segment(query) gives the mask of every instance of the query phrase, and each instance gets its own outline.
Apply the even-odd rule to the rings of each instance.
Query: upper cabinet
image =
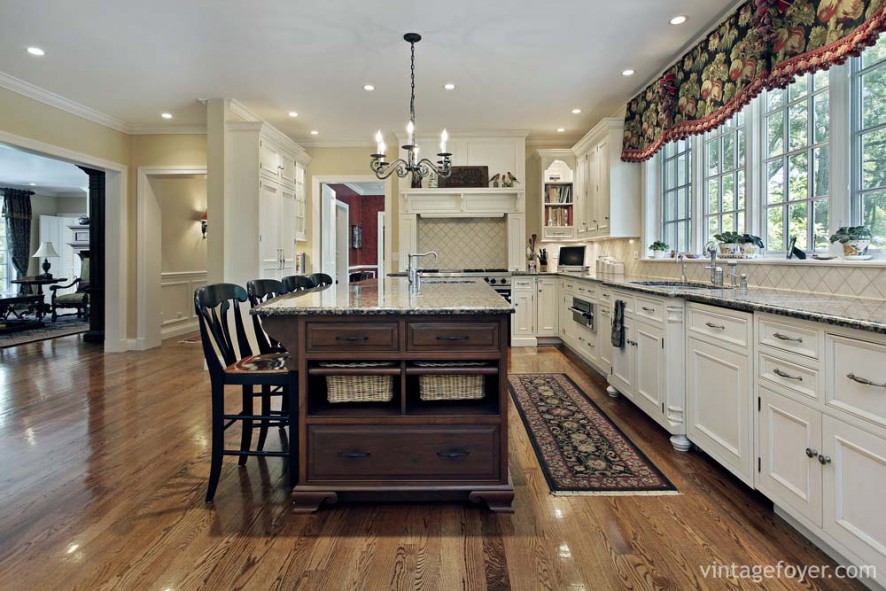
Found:
[[[576,204],[575,188],[576,174],[576,159],[571,150],[548,149],[550,150],[539,150],[533,155],[540,170],[541,186],[541,205],[542,241],[561,241],[575,238]]]
[[[576,197],[576,219],[574,223],[574,238],[581,239],[639,237],[641,230],[641,201],[640,164],[622,162],[620,157],[622,149],[623,120],[616,118],[606,118],[583,137],[572,150],[576,157],[575,193]]]

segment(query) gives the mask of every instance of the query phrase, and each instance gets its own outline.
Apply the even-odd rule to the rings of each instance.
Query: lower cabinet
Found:
[[[612,346],[611,359],[611,374],[608,381],[624,395],[633,400],[635,384],[635,362],[636,358],[633,321],[629,318],[624,319],[624,340],[622,348]]]
[[[602,297],[598,302],[596,314],[597,346],[597,351],[599,363],[599,367],[607,374],[611,373],[612,363],[611,324],[612,318],[610,304],[604,303]]]
[[[634,335],[632,339],[635,344],[635,393],[634,402],[649,415],[665,417],[665,395],[664,341],[662,329],[641,321],[635,321],[634,326]]]
[[[526,289],[515,287],[512,291],[512,300],[515,311],[511,319],[512,324],[511,333],[515,340],[519,338],[528,338],[532,339],[534,345],[535,333],[536,296],[534,287]],[[516,345],[520,343],[513,343]]]
[[[559,319],[559,315],[557,280],[548,276],[547,278],[537,278],[537,288],[536,335],[542,337],[554,337],[558,335]]]
[[[822,490],[821,465],[818,460],[822,445],[822,418],[820,412],[766,388],[758,387],[758,428],[759,463],[756,487],[780,506],[788,507],[820,528],[822,523]]]
[[[690,336],[687,340],[686,361],[687,408],[687,434],[690,440],[747,484],[753,487],[753,437],[752,412],[753,400],[751,387],[753,378],[749,356]]]

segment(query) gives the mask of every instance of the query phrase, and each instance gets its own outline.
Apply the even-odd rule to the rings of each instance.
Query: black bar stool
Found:
[[[316,287],[311,278],[305,275],[290,275],[282,278],[282,283],[288,292],[295,292]]]

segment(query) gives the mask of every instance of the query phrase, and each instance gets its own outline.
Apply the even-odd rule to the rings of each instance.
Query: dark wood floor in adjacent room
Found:
[[[0,590],[114,589],[162,590],[209,589],[526,589],[602,590],[607,589],[861,589],[858,583],[837,580],[812,582],[702,579],[701,567],[712,564],[833,564],[826,556],[772,513],[770,504],[699,453],[675,454],[665,433],[626,400],[610,400],[581,367],[555,348],[513,350],[512,372],[565,372],[574,378],[683,493],[679,496],[551,497],[519,417],[511,408],[511,471],[516,490],[515,515],[496,515],[468,504],[346,505],[307,516],[289,513],[281,459],[251,460],[241,469],[228,457],[213,507],[203,504],[209,462],[209,386],[199,345],[170,341],[157,351],[105,355],[74,337],[0,351]],[[279,447],[279,436],[273,432],[268,442]]]

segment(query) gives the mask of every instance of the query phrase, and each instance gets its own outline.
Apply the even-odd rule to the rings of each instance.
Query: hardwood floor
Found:
[[[664,432],[624,399],[610,400],[577,364],[554,348],[512,350],[512,372],[568,372],[681,490],[680,496],[551,497],[519,417],[512,408],[511,472],[516,490],[515,515],[495,515],[470,504],[347,504],[311,515],[293,515],[289,510],[282,460],[251,458],[243,469],[227,458],[213,508],[203,502],[209,467],[209,385],[199,345],[172,342],[149,352],[106,355],[74,336],[0,351],[0,589],[149,589],[154,590],[215,589],[572,589],[861,589],[856,581],[704,579],[700,569],[711,564],[834,564],[824,555],[772,513],[770,504],[699,453],[675,454]],[[269,448],[280,448],[279,434],[268,436]],[[230,433],[232,445],[240,434]]]

